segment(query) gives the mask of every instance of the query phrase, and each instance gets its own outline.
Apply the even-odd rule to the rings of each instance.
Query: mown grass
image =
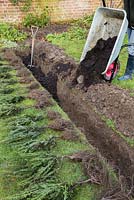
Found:
[[[49,36],[48,41],[50,41],[54,44],[64,49],[67,54],[72,57],[78,62],[79,62],[80,57],[83,50],[83,47],[86,40],[85,39],[79,40],[75,39],[69,40],[71,39],[66,39],[62,37],[57,37],[59,36],[55,34],[55,38],[51,39]]]
[[[88,32],[88,30],[91,24],[93,17],[94,16],[85,16],[84,18],[74,21],[71,25],[70,29],[66,32],[59,34],[49,34],[46,39],[54,44],[59,46],[64,49],[67,54],[71,56],[77,61],[79,62],[80,57],[83,49],[83,47],[85,43]]]

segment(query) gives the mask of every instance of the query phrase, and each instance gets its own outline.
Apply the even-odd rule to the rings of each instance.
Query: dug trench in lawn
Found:
[[[80,84],[74,84],[74,80],[76,80],[77,70],[79,69],[79,65],[72,59],[66,55],[63,50],[45,41],[37,41],[35,47],[34,62],[34,67],[30,69],[36,78],[54,97],[58,99],[62,108],[66,111],[69,116],[75,123],[78,127],[82,128],[87,138],[94,146],[98,148],[102,155],[103,155],[110,161],[120,169],[121,173],[125,176],[129,183],[131,182],[131,178],[134,173],[134,154],[133,150],[122,137],[109,127],[108,127],[106,123],[102,118],[102,113],[106,117],[110,118],[115,121],[115,125],[118,131],[120,131],[125,134],[127,132],[132,139],[134,116],[134,97],[130,97],[128,91],[120,89],[115,86],[108,84],[101,79],[99,83],[94,84],[87,86],[81,87]],[[14,51],[9,49],[4,51],[4,55],[13,65],[17,65],[28,66],[30,62],[30,48],[23,50],[23,51],[19,49]],[[102,91],[98,98],[97,97],[97,91]],[[128,126],[124,126],[124,120],[126,125]],[[109,94],[110,98],[106,95]],[[101,89],[105,87],[105,90]],[[116,104],[114,103],[116,98]]]

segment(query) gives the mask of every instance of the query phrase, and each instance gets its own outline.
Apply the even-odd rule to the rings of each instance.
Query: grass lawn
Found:
[[[67,54],[72,57],[78,62],[79,62],[81,54],[83,50],[83,49],[86,39],[84,39],[72,38],[72,39],[68,37],[64,37],[64,34],[55,34],[53,35],[51,34],[47,36],[47,40],[53,43],[53,44],[58,46],[64,49]],[[68,33],[65,34],[68,35]]]

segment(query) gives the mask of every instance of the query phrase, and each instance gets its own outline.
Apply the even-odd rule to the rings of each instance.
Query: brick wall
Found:
[[[32,6],[29,12],[39,13],[46,6],[48,6],[49,7],[51,12],[50,11],[51,20],[54,21],[65,21],[79,18],[85,15],[88,15],[93,13],[97,7],[101,5],[101,1],[99,0],[33,0]],[[27,13],[21,11],[22,5],[23,4],[19,4],[19,6],[15,6],[9,1],[11,0],[0,0],[0,21],[3,21],[17,23],[15,22],[20,23],[23,18]],[[119,2],[119,0],[114,0],[114,1],[117,5]]]
[[[62,0],[60,1],[59,1],[57,6],[55,10],[54,8],[54,14],[52,16],[52,20],[56,19],[59,20],[64,20],[68,19],[73,18],[75,19],[83,16],[88,14],[92,14],[95,9],[100,5],[99,1],[87,0]]]

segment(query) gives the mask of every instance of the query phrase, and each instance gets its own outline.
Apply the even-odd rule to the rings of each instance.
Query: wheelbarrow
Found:
[[[105,80],[107,80],[111,81],[116,75],[119,70],[120,65],[119,64],[118,60],[119,54],[121,50],[124,38],[127,31],[128,25],[127,15],[125,10],[121,9],[117,9],[105,7],[106,5],[104,0],[103,1],[103,7],[100,7],[96,10],[91,27],[89,31],[87,39],[82,53],[80,61],[81,63],[85,58],[87,52],[94,48],[97,43],[99,39],[107,40],[109,38],[117,37],[117,38],[113,47],[112,52],[108,60],[105,70],[101,72],[101,73]]]

